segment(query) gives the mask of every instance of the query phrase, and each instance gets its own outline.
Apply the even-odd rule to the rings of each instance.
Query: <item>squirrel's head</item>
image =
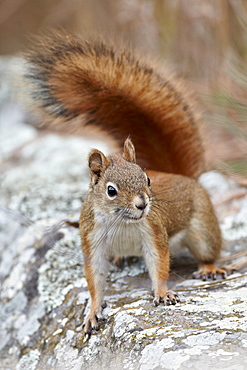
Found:
[[[99,212],[105,215],[112,215],[119,216],[119,220],[124,220],[127,222],[132,222],[139,221],[148,215],[150,209],[151,195],[150,180],[140,166],[136,164],[135,148],[129,137],[124,144],[124,150],[122,155],[114,155],[107,157],[98,150],[94,149],[90,152],[88,160],[91,181],[89,193],[93,196],[94,208]]]

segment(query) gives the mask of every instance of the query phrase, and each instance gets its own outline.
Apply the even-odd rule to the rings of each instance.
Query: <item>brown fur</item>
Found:
[[[147,175],[150,177],[153,191],[155,195],[153,209],[159,213],[162,223],[165,227],[169,238],[175,235],[181,231],[186,229],[186,234],[183,241],[184,245],[187,246],[200,265],[204,263],[209,264],[215,262],[219,256],[222,245],[221,233],[215,213],[209,197],[205,189],[198,183],[194,180],[180,175],[173,175],[151,171],[147,171]],[[207,246],[206,250],[201,247],[204,242]]]
[[[29,84],[33,108],[39,110],[42,122],[54,127],[70,127],[78,132],[84,127],[96,127],[111,135],[120,150],[126,137],[130,135],[135,144],[137,155],[137,163],[146,168],[158,171],[177,173],[196,178],[205,170],[203,147],[200,135],[200,124],[186,96],[180,92],[180,88],[171,77],[158,72],[157,68],[143,59],[136,57],[134,53],[124,47],[117,50],[101,41],[91,42],[85,42],[73,36],[62,35],[44,39],[37,49],[27,55],[26,72],[26,79]]]
[[[226,273],[221,269],[217,269],[214,264],[221,250],[221,236],[218,223],[208,195],[204,189],[194,180],[187,177],[197,178],[204,170],[204,153],[200,131],[200,123],[187,99],[174,80],[154,70],[154,66],[139,58],[127,49],[116,50],[100,41],[88,43],[73,37],[63,35],[44,40],[42,45],[27,56],[26,75],[34,107],[40,113],[42,122],[50,127],[69,128],[79,132],[84,128],[97,128],[113,139],[119,150],[124,145],[123,155],[112,155],[108,157],[96,149],[91,151],[89,155],[90,185],[87,197],[83,205],[80,220],[80,230],[85,263],[85,271],[92,302],[89,314],[85,317],[84,332],[90,335],[92,330],[98,328],[98,321],[102,318],[101,307],[109,260],[123,256],[142,253],[148,267],[153,285],[156,305],[163,301],[169,304],[174,304],[179,300],[174,293],[167,291],[166,283],[169,273],[169,255],[168,240],[183,236],[184,243],[190,250],[198,262],[199,268],[197,275],[203,278]],[[130,134],[135,144],[137,155],[130,139],[125,140]],[[148,169],[146,176],[137,163]],[[151,178],[151,190],[147,175]]]
[[[141,252],[146,262],[153,285],[155,306],[163,302],[174,305],[178,300],[177,294],[167,291],[167,281],[169,274],[169,254],[168,239],[183,233],[184,245],[188,247],[198,262],[199,268],[197,274],[202,277],[217,273],[224,274],[223,270],[215,267],[214,263],[218,257],[221,249],[221,235],[215,214],[208,195],[205,190],[194,180],[184,176],[151,171],[147,171],[146,175],[135,162],[135,149],[129,138],[125,143],[123,155],[114,155],[107,157],[96,149],[90,152],[88,161],[91,175],[91,181],[88,194],[82,208],[80,223],[80,229],[85,262],[86,277],[92,301],[90,311],[85,320],[84,327],[85,333],[90,334],[92,330],[98,328],[98,321],[102,316],[101,309],[104,285],[102,280],[106,278],[107,271],[106,262],[112,258],[127,255],[134,255],[139,250],[133,245],[133,249],[128,250],[128,244],[133,242],[142,244]],[[110,198],[107,192],[109,184],[117,190],[116,197]],[[125,225],[131,225],[131,237],[125,229],[123,238],[118,240],[118,234],[121,235],[121,228],[130,227]],[[141,228],[142,237],[140,241],[136,235],[140,232],[138,224]],[[136,216],[138,212],[142,215],[140,219]],[[147,176],[151,179],[151,189]],[[115,222],[116,228],[110,229]],[[113,238],[108,236],[112,234]]]

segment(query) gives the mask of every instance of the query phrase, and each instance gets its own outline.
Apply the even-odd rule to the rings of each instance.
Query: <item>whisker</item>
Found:
[[[167,218],[168,213],[169,214],[165,207],[163,208],[162,206],[161,208],[159,204],[153,204],[152,203],[151,208],[155,213],[155,214],[159,216],[158,212],[159,214],[159,212],[163,213]]]
[[[160,206],[160,205],[164,204],[164,206],[166,205],[170,205],[174,203],[173,201],[169,200],[161,199],[153,198],[152,200],[152,204],[156,204]]]
[[[161,194],[169,192],[174,189],[173,188],[172,186],[167,186],[161,190],[156,191],[153,193],[157,194]]]
[[[176,203],[176,198],[175,200],[171,200],[168,198],[169,199],[163,198],[159,198],[156,196],[160,194],[153,193],[150,198],[152,202],[163,202],[165,204],[172,204]]]
[[[29,226],[34,224],[34,221],[33,221],[26,216],[21,213],[22,212],[17,211],[1,206],[0,207],[0,212],[1,212],[5,215],[13,220],[18,222],[20,225],[25,226]]]
[[[95,248],[97,248],[99,244],[101,244],[102,241],[107,237],[109,232],[112,230],[122,217],[124,213],[125,209],[123,209],[117,216],[110,225],[109,228],[107,224],[106,230],[101,237],[100,237],[95,245]]]
[[[65,227],[68,220],[64,219],[57,222],[50,226],[44,227],[43,228],[36,225],[34,221],[29,218],[21,213],[21,212],[0,206],[0,212],[2,213],[12,220],[19,223],[22,226],[28,227],[32,227],[33,231],[31,234],[41,239],[43,245],[47,245],[50,250],[54,248],[57,241],[61,239],[61,233],[59,236],[59,231],[64,227]],[[65,252],[60,249],[57,252],[58,254],[63,255],[72,256],[72,258],[76,260],[80,259],[79,253],[74,252],[66,250]]]
[[[122,226],[125,222],[123,219],[122,217],[119,223],[113,232],[112,237],[111,235],[110,251],[110,255],[114,254],[112,252],[114,245],[114,241],[116,237],[118,231],[121,230]],[[123,208],[123,210],[122,214],[124,214],[126,212],[127,208],[125,208],[127,207]]]

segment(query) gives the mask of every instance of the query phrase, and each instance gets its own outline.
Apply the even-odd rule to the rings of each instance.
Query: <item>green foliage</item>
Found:
[[[227,67],[224,76],[226,83],[218,83],[216,91],[203,97],[206,104],[213,112],[208,119],[214,124],[219,126],[232,135],[233,140],[236,139],[241,140],[242,148],[246,145],[246,150],[239,153],[233,153],[233,157],[237,159],[227,160],[218,166],[218,169],[226,173],[231,173],[239,175],[243,177],[247,177],[247,80],[246,69],[247,63],[241,59],[233,58]],[[231,147],[229,151],[233,150]]]

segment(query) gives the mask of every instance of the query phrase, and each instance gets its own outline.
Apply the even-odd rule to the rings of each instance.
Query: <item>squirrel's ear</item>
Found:
[[[110,163],[110,162],[102,152],[96,149],[93,149],[89,154],[88,160],[88,164],[90,171],[91,177],[93,180],[94,184],[96,184],[101,176],[104,172],[108,165],[109,167]]]
[[[123,158],[128,161],[131,162],[136,163],[136,159],[135,148],[130,138],[128,138],[125,140],[124,147]]]

